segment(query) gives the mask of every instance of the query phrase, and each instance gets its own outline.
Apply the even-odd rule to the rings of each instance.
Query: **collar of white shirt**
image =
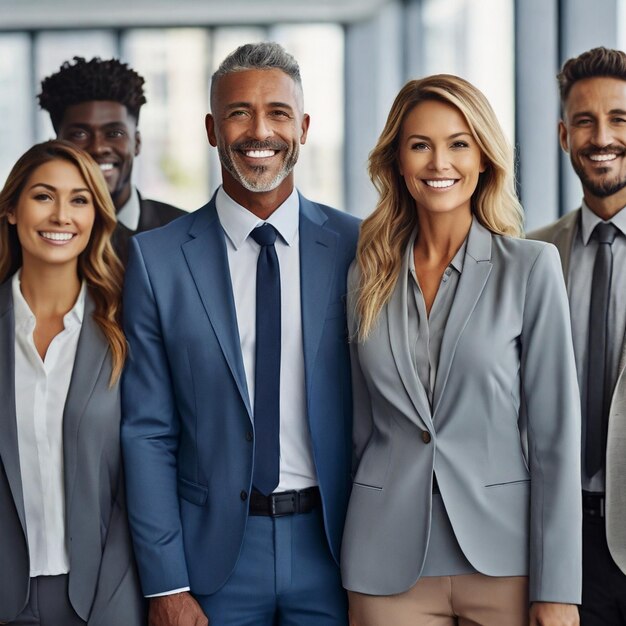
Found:
[[[583,200],[581,212],[581,233],[582,241],[585,246],[587,245],[597,224],[604,221],[590,209]],[[617,214],[612,217],[609,221],[620,230],[622,234],[626,236],[626,207],[620,210]]]
[[[295,187],[290,195],[271,215],[265,222],[230,197],[220,185],[216,197],[216,209],[222,227],[235,249],[239,248],[246,240],[254,228],[264,223],[268,223],[274,226],[287,245],[293,245],[298,231],[299,223],[299,197]]]
[[[137,230],[140,217],[140,200],[138,190],[134,187],[132,187],[128,201],[121,207],[116,216],[118,221],[133,232]]]
[[[20,284],[21,270],[12,277],[12,292],[14,308],[15,324],[16,332],[19,330],[23,332],[32,332],[36,322],[35,317],[31,310],[22,293]],[[82,324],[84,314],[86,291],[86,284],[83,280],[79,294],[75,303],[70,311],[66,313],[63,319],[64,327],[67,329],[73,326]]]

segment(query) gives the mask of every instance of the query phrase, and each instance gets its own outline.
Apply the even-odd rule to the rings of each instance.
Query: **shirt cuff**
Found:
[[[184,588],[180,588],[163,592],[162,592],[155,594],[147,595],[144,597],[148,598],[152,598],[165,596],[183,592],[190,591],[190,587],[182,587]]]

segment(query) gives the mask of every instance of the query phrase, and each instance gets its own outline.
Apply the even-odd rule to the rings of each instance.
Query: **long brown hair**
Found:
[[[17,207],[22,191],[33,172],[43,164],[57,160],[67,161],[77,167],[93,197],[95,212],[95,218],[88,244],[78,259],[78,274],[80,279],[85,281],[95,305],[94,320],[102,331],[111,349],[112,359],[111,385],[119,378],[127,353],[127,344],[121,328],[121,296],[123,277],[123,268],[111,245],[110,237],[116,225],[115,210],[108,190],[99,167],[87,153],[67,141],[55,140],[34,145],[20,157],[12,169],[0,194],[0,283],[16,272],[22,265],[22,253],[16,227],[8,222],[8,217]]]
[[[357,252],[357,259],[360,275],[356,305],[358,324],[357,337],[363,341],[372,330],[382,308],[391,296],[400,272],[403,253],[412,232],[418,223],[417,209],[398,167],[398,144],[405,118],[419,103],[428,100],[435,100],[454,106],[464,117],[480,149],[487,169],[481,174],[471,202],[472,212],[483,226],[497,234],[518,236],[522,234],[523,212],[515,194],[513,152],[506,140],[494,112],[484,95],[473,85],[461,78],[452,75],[440,74],[408,82],[397,95],[377,143],[369,157],[369,175],[380,196],[375,211],[362,223]]]

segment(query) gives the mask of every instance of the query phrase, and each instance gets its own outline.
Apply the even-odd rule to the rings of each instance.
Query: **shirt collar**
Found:
[[[20,284],[21,270],[14,274],[12,281],[12,293],[14,309],[15,323],[16,328],[32,331],[35,327],[36,319],[22,293]],[[66,329],[76,325],[80,326],[83,322],[86,293],[86,283],[83,281],[76,301],[71,310],[66,313],[63,319],[64,326]]]
[[[590,209],[583,199],[581,211],[581,229],[580,229],[583,245],[587,245],[597,224],[604,221]],[[622,209],[609,220],[622,234],[626,236],[626,207]]]
[[[128,201],[121,207],[116,216],[118,221],[130,230],[132,231],[136,231],[139,225],[140,213],[140,202],[138,190],[134,187],[132,187]]]
[[[216,208],[221,225],[236,250],[244,243],[254,228],[266,222],[274,226],[287,245],[293,245],[298,231],[299,223],[299,197],[295,187],[290,195],[271,215],[265,222],[230,197],[220,185],[216,195]]]

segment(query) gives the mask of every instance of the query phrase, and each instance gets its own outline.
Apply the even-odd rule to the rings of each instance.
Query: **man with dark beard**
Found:
[[[223,183],[207,206],[157,231],[141,234],[132,239],[125,288],[125,330],[131,353],[124,378],[122,442],[124,450],[131,529],[144,593],[150,597],[150,626],[201,626],[206,624],[244,626],[347,626],[347,604],[337,564],[350,484],[352,408],[345,305],[347,271],[355,252],[359,220],[300,196],[294,186],[293,170],[309,127],[309,116],[304,113],[301,79],[296,60],[275,43],[243,45],[226,58],[212,78],[211,112],[206,118],[207,139],[219,151]]]
[[[559,135],[562,148],[567,152],[583,187],[582,207],[528,237],[553,242],[560,251],[569,297],[575,353],[582,404],[582,433],[583,563],[582,626],[626,626],[626,338],[626,55],[624,51],[596,48],[566,62],[558,76],[562,108]]]

